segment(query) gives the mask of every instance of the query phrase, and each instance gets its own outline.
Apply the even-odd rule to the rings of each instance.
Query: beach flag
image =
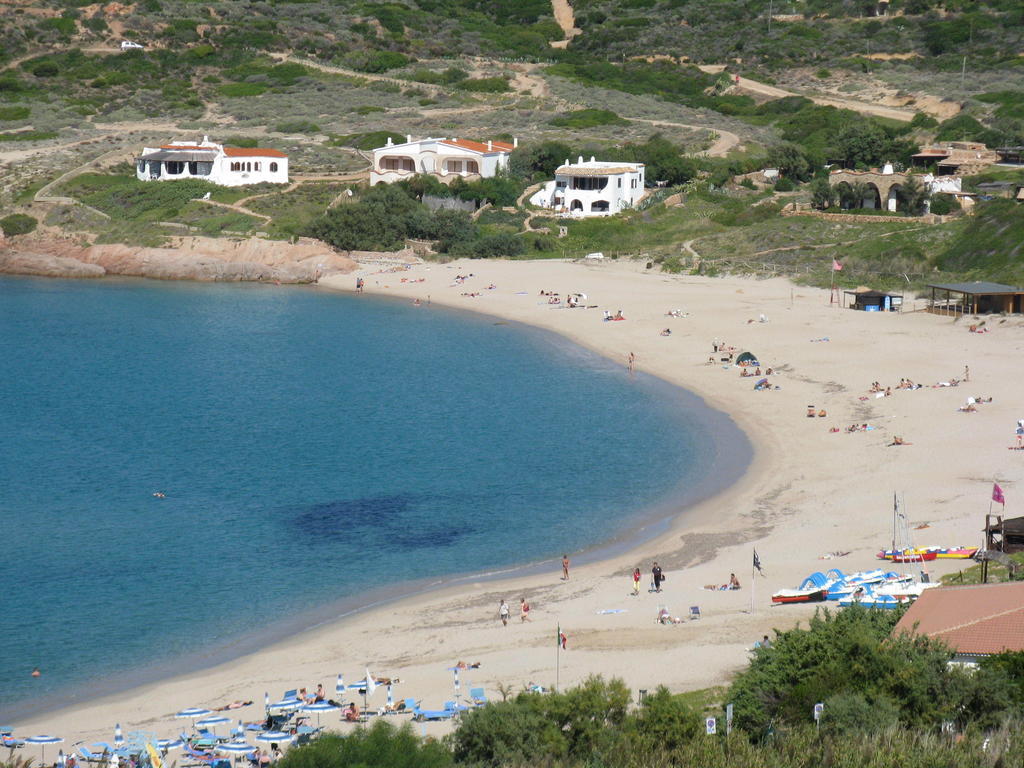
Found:
[[[764,576],[760,560],[755,548],[753,551],[753,568],[759,572],[763,576]]]
[[[561,631],[560,624],[557,631],[557,641],[556,645],[562,649],[566,649],[567,642],[567,638],[566,634]]]
[[[371,675],[367,667],[365,670],[365,678],[367,695],[371,697],[377,686],[377,683]]]
[[[835,271],[840,271],[843,269],[843,265],[842,265],[835,259],[833,259],[832,264],[832,270]]]
[[[336,685],[336,692],[344,694],[345,690],[345,685],[343,675],[342,673],[339,673],[337,678]]]
[[[993,483],[992,500],[997,503],[999,503],[1005,507],[1005,499],[1003,491],[997,483]]]

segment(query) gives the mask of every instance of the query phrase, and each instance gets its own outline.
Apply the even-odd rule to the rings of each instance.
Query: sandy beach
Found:
[[[402,679],[394,694],[436,708],[452,696],[452,665],[459,660],[481,664],[462,673],[463,696],[471,685],[500,700],[499,688],[555,684],[556,632],[559,625],[568,638],[557,677],[564,688],[595,674],[622,678],[634,691],[665,685],[676,692],[723,684],[746,663],[752,643],[774,629],[787,630],[814,613],[813,606],[771,606],[771,592],[796,585],[812,571],[837,567],[848,572],[877,566],[875,553],[892,540],[892,493],[901,493],[917,545],[979,545],[994,479],[1004,488],[1009,516],[1017,515],[1024,451],[1012,451],[1015,421],[1024,417],[1020,380],[1024,319],[988,318],[987,333],[969,333],[969,322],[919,312],[863,313],[830,307],[828,291],[794,286],[790,281],[664,275],[637,262],[608,261],[598,263],[471,261],[416,265],[393,273],[375,265],[320,281],[323,290],[352,291],[361,276],[367,293],[420,302],[422,312],[441,304],[548,329],[626,366],[632,352],[638,369],[693,392],[733,418],[754,444],[755,461],[737,484],[681,513],[668,532],[631,552],[573,567],[566,582],[556,561],[540,574],[462,584],[411,597],[335,621],[225,664],[12,724],[19,734],[57,733],[68,743],[110,736],[115,723],[162,737],[179,733],[188,722],[173,719],[173,712],[188,706],[216,707],[238,699],[257,702],[230,715],[247,720],[261,720],[263,694],[322,683],[331,693],[339,671],[351,682],[370,672]],[[763,368],[772,367],[771,389],[755,392],[754,381],[711,351],[714,341],[756,354]],[[586,294],[585,309],[549,304],[542,291]],[[668,578],[661,594],[648,592],[652,562],[660,562]],[[963,560],[928,563],[933,578],[968,565]],[[685,621],[664,627],[654,620],[661,605]],[[502,598],[510,604],[513,620],[504,628],[496,616]],[[727,582],[735,572],[743,588],[723,592],[703,588]],[[971,413],[957,411],[969,397],[993,398]],[[632,596],[631,570],[637,565],[643,573],[640,596]],[[531,602],[531,622],[519,621],[519,597]],[[750,581],[755,546],[765,573]],[[889,397],[868,393],[874,381],[893,389]],[[911,391],[896,388],[903,377],[924,386]],[[964,377],[968,366],[970,381],[951,387],[934,385]],[[604,311],[623,313],[622,322],[603,322]],[[440,733],[451,726],[429,724],[424,732]],[[691,605],[700,607],[700,620],[687,619]],[[377,691],[370,705],[382,706],[385,693]],[[853,423],[870,425],[870,430],[845,431]],[[827,416],[807,418],[809,405]],[[327,725],[344,728],[329,714]],[[890,446],[898,435],[907,445]]]

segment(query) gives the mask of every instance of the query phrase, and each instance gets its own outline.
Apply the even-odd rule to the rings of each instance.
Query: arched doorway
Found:
[[[570,212],[583,212],[583,205],[581,200],[576,199],[571,201],[570,206]]]
[[[901,185],[895,183],[890,186],[886,200],[886,210],[893,212],[899,210],[900,204],[903,204],[902,193],[903,189]]]
[[[866,185],[867,190],[864,198],[861,207],[867,209],[881,209],[881,195],[878,187],[874,183],[870,182]]]

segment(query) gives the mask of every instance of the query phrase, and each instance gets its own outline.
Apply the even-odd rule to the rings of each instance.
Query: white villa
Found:
[[[240,186],[264,182],[284,184],[288,183],[288,155],[275,149],[230,147],[211,142],[205,135],[200,143],[177,141],[158,147],[145,147],[136,164],[137,178],[144,181],[156,180],[203,179],[222,186]]]
[[[581,156],[575,164],[567,162],[555,171],[555,178],[531,197],[530,202],[535,205],[552,209],[556,214],[583,217],[612,215],[636,204],[644,194],[645,172],[643,163],[612,162],[598,161],[592,156],[586,163]]]
[[[511,144],[499,141],[480,142],[455,138],[430,138],[414,141],[409,135],[404,144],[394,144],[390,138],[385,146],[373,150],[373,164],[370,174],[370,185],[400,181],[417,174],[429,174],[448,185],[456,178],[471,180],[493,177],[499,170],[507,166],[510,153],[518,146],[518,139]]]

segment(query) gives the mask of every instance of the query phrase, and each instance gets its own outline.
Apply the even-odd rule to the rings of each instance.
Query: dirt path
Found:
[[[555,20],[563,31],[564,37],[563,41],[554,41],[550,43],[553,48],[566,48],[571,39],[583,31],[575,26],[574,14],[571,4],[566,0],[551,0],[552,9]]]
[[[860,113],[907,122],[913,119],[915,111],[890,107],[849,99],[826,97],[787,90],[739,76],[736,86],[741,90],[775,99],[793,96],[802,96],[817,104],[851,110]],[[710,74],[719,74],[725,69],[725,65],[700,65],[699,69]]]
[[[292,54],[282,53],[269,53],[271,57],[279,61],[289,61],[321,71],[332,74],[337,74],[379,82],[386,82],[405,87],[415,87],[427,92],[436,93],[443,92],[444,88],[438,85],[406,80],[370,73],[366,73],[355,70],[325,64],[304,58],[300,58]]]
[[[716,157],[724,156],[741,143],[740,137],[734,133],[720,128],[683,124],[673,122],[625,117],[635,122],[643,123],[658,127],[672,127],[693,130],[705,130],[717,133],[718,137],[709,148],[702,153],[707,156]]]

